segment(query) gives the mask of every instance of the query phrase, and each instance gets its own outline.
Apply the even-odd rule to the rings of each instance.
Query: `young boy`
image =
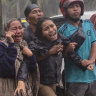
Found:
[[[95,31],[92,23],[88,20],[80,20],[80,17],[83,15],[84,11],[84,4],[83,0],[60,0],[60,8],[64,17],[65,17],[66,21],[60,28],[58,32],[70,39],[71,36],[76,33],[77,34],[78,29],[82,29],[81,33],[80,31],[80,36],[82,33],[85,38],[82,43],[80,47],[77,52],[79,56],[83,59],[86,59],[88,63],[94,66],[94,71],[92,71],[86,70],[85,72],[83,71],[79,68],[72,62],[70,61],[68,57],[66,58],[65,59],[65,80],[67,84],[67,96],[95,96],[96,94],[96,90],[95,92],[96,86],[96,67],[94,63],[95,61],[96,55],[96,40]],[[77,41],[79,40],[81,42],[79,37],[75,40]],[[81,25],[81,26],[78,25],[82,24]]]

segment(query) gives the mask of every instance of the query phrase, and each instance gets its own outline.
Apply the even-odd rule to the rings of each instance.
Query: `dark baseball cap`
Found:
[[[29,14],[33,9],[38,8],[40,7],[36,4],[32,4],[28,6],[27,6],[24,12],[24,13],[27,18]]]

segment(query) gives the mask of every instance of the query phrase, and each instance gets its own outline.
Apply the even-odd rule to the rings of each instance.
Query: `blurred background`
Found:
[[[3,28],[4,24],[10,19],[14,17],[17,18],[22,18],[26,17],[24,15],[24,11],[27,5],[31,5],[29,4],[34,3],[38,4],[45,14],[45,16],[49,17],[52,16],[61,14],[60,10],[59,9],[59,0],[0,0],[0,35],[4,33]],[[96,1],[96,0],[84,0],[85,4],[85,11],[96,11],[96,5],[95,7]]]

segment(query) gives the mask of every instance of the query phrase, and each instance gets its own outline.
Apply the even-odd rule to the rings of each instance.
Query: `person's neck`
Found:
[[[75,26],[78,26],[80,22],[80,20],[79,20],[76,22],[74,22],[70,20],[69,23],[70,23]]]
[[[36,31],[36,25],[30,25],[30,26],[32,29],[33,33],[37,32]]]

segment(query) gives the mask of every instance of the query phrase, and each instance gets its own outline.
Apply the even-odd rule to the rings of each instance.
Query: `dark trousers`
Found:
[[[66,96],[96,96],[96,80],[95,82],[89,83],[67,83],[66,86]]]

